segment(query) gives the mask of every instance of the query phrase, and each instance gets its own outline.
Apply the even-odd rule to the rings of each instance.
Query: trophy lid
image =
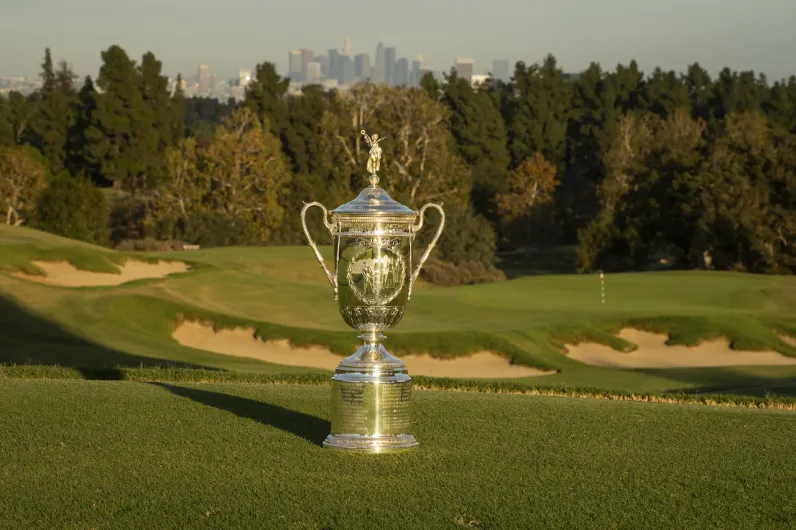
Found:
[[[361,134],[369,147],[369,156],[367,164],[367,169],[371,174],[369,178],[371,185],[362,190],[356,198],[332,211],[333,214],[344,215],[361,216],[417,217],[417,212],[390,198],[386,191],[378,186],[379,178],[376,174],[380,166],[383,151],[379,144],[386,136],[379,138],[378,134],[369,135],[362,129]]]
[[[416,216],[417,212],[402,204],[392,199],[385,190],[378,186],[379,178],[375,175],[370,176],[371,185],[362,190],[355,199],[344,204],[331,211],[335,214],[352,215],[389,216]]]

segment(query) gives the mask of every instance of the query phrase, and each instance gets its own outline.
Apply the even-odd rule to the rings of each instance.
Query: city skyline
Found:
[[[796,48],[796,36],[788,26],[796,16],[796,2],[785,0],[763,0],[747,5],[711,0],[673,0],[663,5],[622,0],[604,0],[598,4],[584,0],[495,1],[486,6],[469,6],[465,11],[445,0],[424,3],[408,0],[399,7],[349,0],[332,8],[318,0],[274,0],[266,5],[249,0],[230,0],[222,5],[203,0],[176,0],[167,5],[151,0],[142,0],[134,5],[115,1],[110,6],[89,0],[75,0],[68,4],[51,0],[29,0],[4,7],[0,27],[0,76],[37,76],[45,47],[50,47],[56,60],[67,60],[78,74],[96,76],[100,65],[100,52],[115,43],[121,46],[136,60],[150,50],[163,62],[164,73],[194,72],[198,64],[206,64],[221,78],[234,78],[239,68],[253,68],[258,62],[273,62],[281,74],[287,74],[286,52],[300,45],[319,53],[332,45],[342,51],[344,37],[351,37],[352,56],[372,52],[379,41],[400,51],[398,55],[411,61],[414,54],[423,53],[425,65],[435,70],[448,70],[458,57],[474,58],[477,73],[482,73],[494,58],[508,58],[512,69],[516,61],[536,62],[551,52],[566,71],[582,71],[593,60],[608,70],[635,59],[644,73],[656,67],[681,72],[692,62],[698,62],[714,76],[722,67],[765,73],[771,82],[796,73],[796,64],[786,51]],[[301,25],[303,38],[296,38],[296,24]],[[367,23],[377,14],[378,24]]]

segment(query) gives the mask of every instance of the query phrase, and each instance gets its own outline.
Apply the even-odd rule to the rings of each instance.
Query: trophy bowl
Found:
[[[397,325],[402,318],[411,296],[413,286],[423,265],[440,236],[445,222],[444,212],[439,204],[428,204],[415,211],[395,201],[378,185],[379,177],[372,173],[369,185],[353,200],[330,212],[318,202],[307,203],[300,213],[306,237],[333,288],[341,316],[350,327],[361,332],[359,336],[363,343],[352,355],[343,359],[337,368],[331,382],[331,432],[322,445],[327,448],[374,453],[399,451],[414,448],[419,444],[411,432],[410,408],[412,381],[403,362],[384,348],[382,331]],[[334,273],[327,267],[307,228],[306,213],[313,205],[323,210],[324,224],[333,236]],[[441,217],[440,224],[432,241],[413,270],[414,238],[423,225],[424,215],[429,207],[438,210]],[[368,168],[378,168],[378,160],[370,159]],[[377,138],[375,134],[371,144],[371,155]]]

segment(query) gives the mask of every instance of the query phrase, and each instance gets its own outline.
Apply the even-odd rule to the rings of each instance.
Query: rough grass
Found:
[[[469,393],[416,392],[413,399],[413,428],[422,445],[413,453],[374,456],[343,454],[322,449],[319,444],[328,432],[328,388],[297,385],[190,384],[89,381],[4,380],[0,382],[0,504],[3,525],[12,528],[400,528],[785,528],[796,519],[796,455],[793,451],[793,414],[789,412]]]

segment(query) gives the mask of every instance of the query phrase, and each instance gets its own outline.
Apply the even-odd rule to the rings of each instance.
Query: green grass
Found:
[[[157,263],[157,259],[149,256],[117,252],[101,247],[54,236],[25,228],[0,225],[0,271],[19,272],[35,275],[44,275],[44,271],[32,262],[37,261],[65,261],[71,263],[76,269],[92,272],[118,274],[122,271],[117,267],[130,259]]]
[[[541,384],[536,385],[514,380],[466,380],[420,376],[413,376],[413,384],[416,389],[499,394],[513,394],[658,403],[671,403],[786,410],[796,410],[796,398],[771,394],[768,389],[758,388],[759,392],[747,392],[741,395],[727,393],[718,388],[714,393],[696,392],[669,392],[665,393],[612,391],[596,388],[549,385]],[[298,384],[328,386],[330,382],[329,374],[320,372],[257,372],[178,367],[173,365],[105,368],[74,368],[61,366],[0,364],[0,379],[18,379],[41,380],[53,379],[188,383],[245,383],[268,384]]]
[[[529,259],[543,261],[535,269],[513,257],[514,279],[502,283],[445,289],[420,283],[399,327],[387,331],[386,347],[398,355],[421,352],[447,358],[487,349],[496,351],[516,363],[557,371],[557,375],[519,380],[525,385],[599,389],[621,392],[742,392],[759,397],[767,392],[796,397],[796,366],[660,370],[622,370],[587,366],[563,355],[563,344],[582,341],[600,342],[627,352],[635,347],[614,334],[626,325],[668,333],[672,344],[693,344],[723,335],[729,338],[736,349],[780,351],[783,355],[796,356],[796,348],[785,343],[776,333],[796,334],[796,278],[732,273],[675,271],[608,275],[606,279],[607,304],[600,304],[599,278],[595,275],[543,275],[543,269],[554,269],[571,248],[545,255],[532,254]],[[343,356],[353,351],[359,342],[340,317],[330,287],[308,247],[232,248],[148,254],[123,254],[26,229],[4,227],[0,229],[0,268],[26,269],[34,258],[67,259],[88,270],[102,270],[128,257],[190,261],[194,271],[162,279],[144,280],[115,287],[70,289],[44,285],[0,273],[0,332],[4,342],[0,362],[58,365],[88,369],[172,364],[187,367],[267,373],[319,373],[323,371],[282,366],[183,347],[170,338],[173,328],[183,318],[206,320],[218,327],[254,327],[261,337],[288,339],[293,345],[323,345]]]
[[[788,412],[536,397],[420,391],[413,398],[413,426],[422,446],[414,453],[372,456],[343,454],[322,449],[319,444],[328,432],[328,388],[292,385],[136,383],[132,382],[1,380],[0,391],[0,519],[6,528],[488,528],[788,528],[796,518],[796,455],[793,450],[793,414]]]

